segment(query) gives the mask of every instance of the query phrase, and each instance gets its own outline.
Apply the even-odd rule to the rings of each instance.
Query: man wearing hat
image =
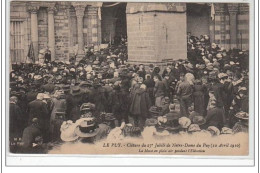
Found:
[[[49,79],[47,84],[43,85],[42,88],[44,92],[53,93],[54,89],[55,89],[55,85],[54,85],[52,80],[50,79]]]
[[[166,95],[166,88],[164,84],[159,78],[156,74],[153,79],[154,79],[155,84],[154,89],[155,105],[155,106],[160,107],[162,107],[162,100]]]

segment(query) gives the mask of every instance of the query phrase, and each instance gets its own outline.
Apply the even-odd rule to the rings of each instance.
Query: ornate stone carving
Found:
[[[39,6],[34,6],[30,5],[28,6],[28,10],[31,14],[32,13],[36,14],[38,12],[39,8]]]
[[[72,2],[72,4],[74,7],[76,12],[76,16],[79,17],[83,17],[84,16],[85,8],[87,5],[85,2]]]
[[[57,11],[57,8],[55,6],[51,6],[47,8],[47,12],[49,13],[53,13]]]

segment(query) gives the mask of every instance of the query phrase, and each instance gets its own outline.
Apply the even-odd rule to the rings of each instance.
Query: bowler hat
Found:
[[[70,85],[63,85],[62,88],[63,91],[69,91],[70,89]]]
[[[83,93],[79,87],[77,86],[76,86],[72,88],[71,93],[73,96],[77,96],[82,94]]]

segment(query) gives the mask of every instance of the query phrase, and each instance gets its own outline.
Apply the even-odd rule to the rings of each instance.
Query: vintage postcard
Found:
[[[7,37],[9,44],[9,89],[7,122],[9,146],[8,151],[12,156],[23,154],[37,154],[122,155],[141,155],[248,156],[250,151],[249,136],[254,133],[250,122],[255,115],[249,105],[251,92],[249,73],[252,69],[249,64],[253,57],[249,52],[254,48],[249,44],[253,35],[250,31],[250,12],[253,3],[245,2],[203,2],[117,2],[73,1],[10,1]]]

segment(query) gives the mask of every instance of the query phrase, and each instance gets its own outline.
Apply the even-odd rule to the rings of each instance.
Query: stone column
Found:
[[[48,7],[47,11],[48,9],[48,45],[49,49],[51,52],[51,59],[52,61],[55,60],[55,39],[54,24],[54,14],[55,8],[53,5],[52,7]]]
[[[73,5],[76,11],[77,21],[77,25],[78,47],[78,57],[80,57],[84,55],[84,48],[83,31],[83,18],[86,5],[82,3],[75,3],[71,4]]]
[[[228,8],[230,17],[230,46],[231,50],[233,48],[237,48],[237,16],[238,8],[238,4],[228,4]]]
[[[91,34],[92,32],[91,37],[92,38],[91,42],[93,45],[97,45],[98,39],[98,8],[94,6],[89,6],[88,9],[88,20],[90,20],[91,26]]]
[[[33,44],[34,52],[35,60],[38,60],[38,52],[39,54],[38,49],[38,24],[37,13],[39,9],[39,6],[29,6],[29,11],[31,14],[31,41]]]

